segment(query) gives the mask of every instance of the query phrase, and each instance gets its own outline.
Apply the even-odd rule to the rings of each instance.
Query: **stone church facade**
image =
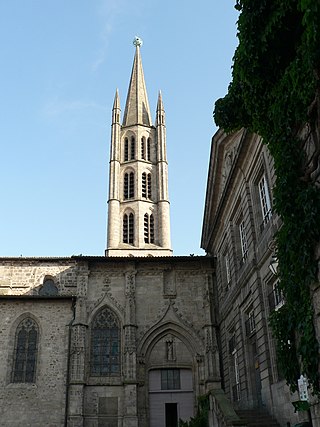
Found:
[[[110,257],[73,257],[60,259],[0,259],[2,332],[0,336],[1,359],[0,376],[0,426],[158,426],[167,417],[187,419],[195,414],[196,398],[219,384],[219,370],[213,307],[212,259],[205,257],[128,258]],[[32,340],[32,330],[36,335]]]
[[[149,427],[176,426],[179,418],[186,420],[195,415],[198,397],[220,386],[219,363],[213,283],[213,261],[211,257],[174,257],[171,249],[165,126],[165,116],[161,93],[158,98],[156,124],[152,125],[140,54],[140,42],[137,38],[135,55],[124,116],[122,122],[118,91],[113,105],[110,162],[110,181],[108,207],[108,231],[106,256],[96,257],[82,256],[66,258],[0,258],[0,309],[1,322],[0,345],[0,426],[61,427]]]

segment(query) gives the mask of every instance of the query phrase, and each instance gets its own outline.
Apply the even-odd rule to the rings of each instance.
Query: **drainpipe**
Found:
[[[65,408],[64,427],[67,427],[68,419],[69,394],[69,387],[70,369],[71,349],[71,327],[75,319],[76,300],[76,296],[72,298],[72,303],[73,317],[67,326],[68,326],[68,343],[67,362],[66,383],[66,391]]]

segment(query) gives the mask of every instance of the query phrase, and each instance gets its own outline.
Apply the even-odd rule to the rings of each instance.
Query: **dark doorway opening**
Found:
[[[165,406],[165,419],[166,421],[165,426],[168,427],[177,427],[178,425],[178,418],[177,403],[166,403]]]

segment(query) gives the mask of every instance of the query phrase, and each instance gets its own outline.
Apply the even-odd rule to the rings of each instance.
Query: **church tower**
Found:
[[[108,211],[108,227],[106,256],[171,256],[170,222],[168,188],[168,167],[166,153],[166,138],[165,113],[160,91],[158,97],[155,126],[152,123],[140,53],[141,39],[135,37],[134,44],[136,49],[122,124],[119,94],[116,90],[112,113]]]

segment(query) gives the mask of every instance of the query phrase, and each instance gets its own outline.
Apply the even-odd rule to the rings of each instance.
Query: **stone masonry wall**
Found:
[[[0,335],[0,426],[7,427],[18,427],[22,426],[29,427],[59,427],[64,425],[64,417],[66,393],[66,382],[68,351],[68,326],[72,319],[72,300],[34,300],[0,299],[1,326]],[[19,321],[31,314],[39,327],[39,345],[36,369],[36,384],[11,383],[11,376],[13,361],[14,341],[15,329]]]

